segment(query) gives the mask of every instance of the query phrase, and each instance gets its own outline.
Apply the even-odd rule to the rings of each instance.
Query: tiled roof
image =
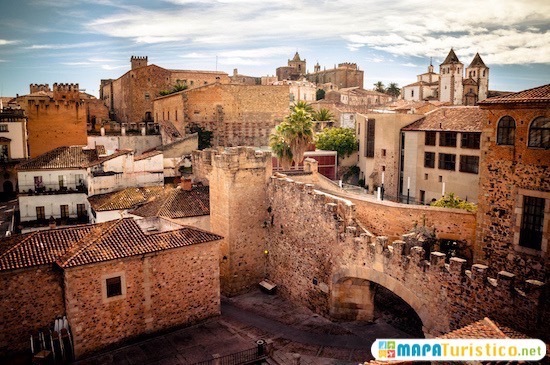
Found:
[[[442,64],[443,65],[447,64],[460,63],[460,62],[453,49],[452,48],[446,58]]]
[[[181,134],[174,125],[171,121],[161,120],[158,121],[159,126],[163,129],[165,133],[173,138],[177,138],[181,137]]]
[[[161,196],[138,208],[130,213],[140,216],[147,217],[161,216],[174,219],[181,218],[208,215],[210,214],[209,205],[209,187],[205,186],[200,186],[188,191],[178,188],[167,191]]]
[[[149,158],[157,155],[162,154],[162,151],[156,150],[151,150],[153,151],[148,151],[143,153],[140,155],[134,156],[134,161],[137,161]]]
[[[10,237],[10,249],[6,250],[0,254],[0,270],[19,269],[56,262],[61,268],[66,268],[140,255],[222,239],[222,237],[215,234],[189,227],[180,226],[176,229],[165,231],[145,233],[134,219],[127,218],[98,224],[40,231],[15,237]]]
[[[550,83],[542,86],[514,93],[511,93],[506,95],[489,98],[479,102],[478,105],[501,104],[526,103],[550,103]]]
[[[456,106],[452,107],[442,107],[426,113],[425,117],[403,128],[406,131],[442,131],[475,132],[481,132],[482,122],[486,119],[485,112],[478,107],[472,106]]]
[[[150,187],[128,188],[118,191],[110,193],[92,196],[88,198],[88,200],[95,211],[104,211],[126,209],[134,208],[141,204],[143,204],[154,197],[161,195],[163,192],[164,187],[159,186]]]
[[[96,149],[84,149],[83,146],[63,146],[54,149],[26,162],[22,163],[18,167],[19,170],[55,169],[60,169],[83,168],[83,166],[98,159],[98,155]]]
[[[95,148],[99,156],[100,155],[104,155],[106,154],[106,150],[104,145],[96,145]]]
[[[109,160],[116,158],[123,155],[128,154],[134,152],[131,150],[119,150],[109,155],[106,155],[99,157],[95,160],[93,160],[83,164],[82,167],[89,167],[97,165]]]

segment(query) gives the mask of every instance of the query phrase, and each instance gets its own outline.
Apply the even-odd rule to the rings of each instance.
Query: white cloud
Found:
[[[18,42],[19,41],[12,40],[0,39],[0,46],[4,45],[17,44]]]
[[[209,58],[212,56],[206,53],[205,53],[192,52],[187,54],[178,56],[182,58],[193,59],[200,59]]]
[[[62,62],[61,64],[69,66],[77,66],[90,65],[93,63],[87,62]]]
[[[102,43],[100,42],[84,42],[80,43],[57,44],[35,44],[24,48],[27,49],[33,50],[48,49],[57,49],[55,50],[63,49],[86,48],[90,47],[94,47],[102,45]]]
[[[128,68],[128,66],[126,65],[113,66],[105,64],[100,67],[105,70],[114,70],[124,68]]]

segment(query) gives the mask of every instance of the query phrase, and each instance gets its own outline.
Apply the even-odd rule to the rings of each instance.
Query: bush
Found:
[[[432,203],[431,202],[431,206],[439,207],[454,208],[466,210],[470,212],[473,212],[477,211],[477,205],[473,203],[468,202],[455,196],[454,193],[448,193],[448,194]]]

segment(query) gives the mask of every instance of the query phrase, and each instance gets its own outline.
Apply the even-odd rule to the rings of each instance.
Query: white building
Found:
[[[428,72],[418,75],[417,76],[417,82],[407,85],[402,88],[402,98],[407,101],[418,101],[427,100],[438,99],[439,79],[439,75],[433,71],[434,69],[431,63],[428,68]]]
[[[316,101],[316,95],[317,89],[316,85],[306,80],[295,81],[291,80],[284,80],[280,81],[275,81],[272,85],[289,85],[289,101],[291,105],[299,101],[304,101],[310,103]]]

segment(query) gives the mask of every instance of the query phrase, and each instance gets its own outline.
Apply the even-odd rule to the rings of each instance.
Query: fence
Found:
[[[219,357],[210,360],[199,362],[192,365],[240,365],[253,364],[260,361],[265,360],[268,356],[267,346],[263,340],[257,340],[257,347],[231,354]]]

